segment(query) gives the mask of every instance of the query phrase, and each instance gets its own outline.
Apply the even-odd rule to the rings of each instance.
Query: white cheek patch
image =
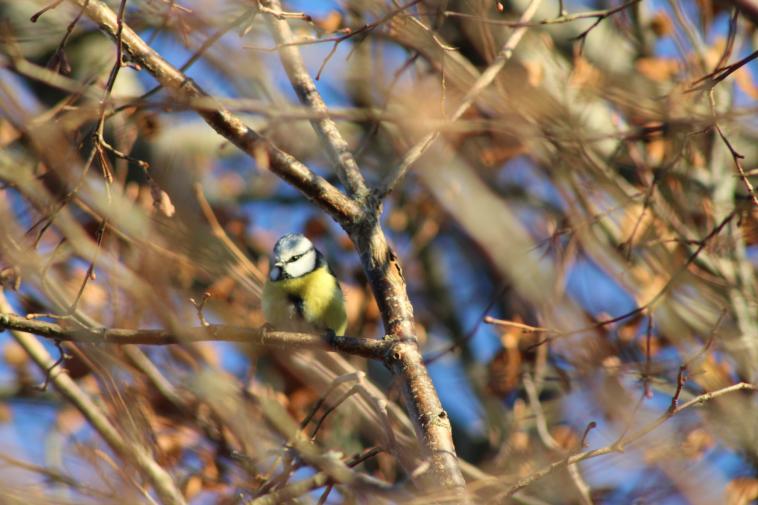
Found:
[[[317,259],[315,250],[313,248],[296,261],[288,263],[284,266],[284,269],[290,278],[296,278],[304,275],[314,270],[316,266],[316,261]]]

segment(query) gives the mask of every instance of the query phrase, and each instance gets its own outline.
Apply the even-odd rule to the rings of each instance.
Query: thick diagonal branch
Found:
[[[164,59],[143,40],[128,26],[128,25],[124,24],[119,37],[124,49],[133,61],[147,69],[163,87],[177,99],[195,109],[212,128],[247,154],[254,157],[263,150],[267,155],[272,171],[304,193],[310,200],[325,210],[341,223],[350,222],[359,215],[359,206],[322,177],[315,174],[308,168],[289,154],[276,147],[273,143],[247,126],[238,118],[219,104],[213,107],[207,107],[208,95],[196,84]],[[100,0],[71,0],[83,8],[86,15],[114,38],[119,31],[116,13]],[[198,104],[203,101],[207,101],[203,107]]]
[[[446,412],[443,408],[418,348],[416,336],[413,309],[407,294],[406,285],[398,258],[390,247],[378,221],[379,206],[376,215],[365,217],[360,225],[348,230],[360,256],[363,267],[382,314],[385,332],[395,344],[385,362],[395,376],[399,378],[402,385],[404,403],[409,417],[413,421],[417,436],[425,452],[424,458],[430,465],[430,471],[425,474],[429,481],[423,482],[426,488],[460,491],[465,487],[452,438],[452,428]]]
[[[413,313],[399,263],[388,243],[379,223],[382,202],[368,195],[359,202],[345,195],[299,162],[250,129],[223,107],[198,106],[199,99],[209,99],[201,89],[148,46],[133,30],[124,24],[121,38],[124,48],[134,61],[143,66],[168,90],[177,98],[192,106],[217,132],[252,156],[262,147],[268,152],[272,171],[297,188],[315,203],[329,213],[349,234],[356,247],[382,313],[385,331],[393,345],[385,362],[403,385],[404,401],[422,447],[424,460],[429,463],[429,469],[424,474],[424,488],[459,493],[465,485],[458,463],[453,443],[451,426],[418,349],[415,333]],[[70,0],[84,8],[85,14],[111,35],[115,35],[117,28],[116,14],[100,0]]]

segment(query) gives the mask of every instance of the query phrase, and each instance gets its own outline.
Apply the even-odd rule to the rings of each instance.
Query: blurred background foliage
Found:
[[[439,130],[439,138],[385,202],[383,222],[401,260],[430,371],[453,424],[456,445],[472,483],[494,474],[482,500],[499,499],[517,481],[581,448],[583,437],[590,448],[602,447],[654,420],[671,406],[679,376],[686,379],[679,401],[737,383],[758,381],[758,294],[755,274],[758,208],[750,193],[758,156],[757,66],[749,61],[720,81],[716,71],[758,50],[757,7],[753,1],[670,0],[562,2],[542,1],[508,65],[459,121],[446,120],[478,77],[491,64],[529,2],[525,0],[416,2],[361,1],[286,2],[291,24],[307,64],[369,182],[380,181],[422,135]],[[116,56],[115,44],[67,1],[33,17],[47,4],[38,1],[2,0],[0,4],[0,277],[6,292],[2,312],[50,315],[69,327],[178,328],[199,324],[195,301],[210,293],[202,312],[207,321],[247,326],[262,325],[259,295],[268,268],[267,255],[279,234],[303,231],[327,255],[346,292],[350,336],[382,338],[381,319],[350,241],[331,220],[269,171],[265,151],[254,159],[242,155],[189,109],[158,88],[149,73],[126,62],[101,106]],[[144,446],[172,473],[190,503],[230,503],[310,477],[314,469],[289,455],[265,408],[238,395],[238,386],[283,408],[299,424],[328,392],[330,405],[353,383],[333,384],[335,377],[364,370],[371,395],[353,395],[330,412],[315,436],[318,448],[350,457],[376,445],[387,448],[371,398],[398,399],[398,390],[382,365],[348,357],[275,352],[231,343],[198,343],[163,347],[65,344],[65,367],[132,444]],[[593,458],[535,481],[513,500],[534,503],[750,503],[758,497],[758,414],[753,396],[737,391],[676,415],[624,450]],[[160,54],[253,127],[335,184],[339,184],[308,121],[314,114],[297,103],[256,3],[226,0],[133,0],[126,3],[125,21]],[[0,335],[0,487],[3,500],[48,503],[129,503],[150,501],[130,464],[108,450],[82,416],[51,389],[38,389],[45,377],[7,332]],[[408,468],[388,449],[363,462],[359,469],[388,482],[408,483]],[[412,454],[413,434],[401,410],[392,406],[390,425]],[[340,485],[326,501],[372,500]],[[323,497],[323,488],[300,497],[305,502]],[[61,350],[44,342],[54,360]],[[102,117],[104,143],[95,136]]]

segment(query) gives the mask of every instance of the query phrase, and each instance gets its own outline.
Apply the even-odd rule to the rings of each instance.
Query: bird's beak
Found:
[[[274,281],[278,281],[282,278],[283,270],[283,263],[274,263],[270,271],[269,276],[270,280]]]

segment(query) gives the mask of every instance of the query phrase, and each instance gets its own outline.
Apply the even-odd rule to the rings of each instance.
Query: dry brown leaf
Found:
[[[218,350],[212,343],[208,342],[198,342],[193,345],[198,354],[203,358],[206,363],[215,368],[221,366],[221,359],[219,355]]]
[[[26,365],[29,359],[28,355],[20,345],[14,341],[8,341],[3,349],[3,358],[8,365],[14,368],[20,368]]]
[[[526,71],[527,75],[527,81],[529,85],[533,87],[537,87],[541,85],[544,78],[544,68],[542,64],[538,61],[534,60],[529,60],[521,62]]]
[[[408,225],[408,216],[404,209],[398,208],[393,208],[390,212],[386,219],[387,224],[391,230],[399,233],[405,231]]]
[[[706,391],[713,391],[730,385],[732,382],[731,376],[732,372],[730,365],[725,361],[718,361],[710,352],[698,367],[698,373],[692,374],[692,379]]]
[[[11,290],[16,291],[20,288],[21,280],[21,275],[20,270],[16,267],[7,267],[0,269],[0,287]]]
[[[180,427],[177,429],[172,429],[167,426],[159,432],[156,438],[156,444],[160,450],[159,455],[160,462],[165,466],[172,466],[178,463],[186,449],[197,444],[199,438],[199,434],[191,429],[186,427]],[[165,417],[161,423],[165,422]]]
[[[0,403],[0,424],[4,424],[9,422],[13,420],[13,412],[9,405],[3,402],[4,403]]]
[[[203,483],[202,478],[198,475],[193,475],[188,478],[185,484],[183,492],[189,502],[203,490]]]
[[[342,16],[340,12],[335,10],[331,10],[327,15],[322,18],[318,19],[314,19],[314,24],[319,28],[325,33],[332,33],[338,30],[342,23]]]
[[[551,428],[550,433],[552,437],[557,443],[561,449],[568,451],[578,449],[580,444],[580,439],[577,433],[570,427],[566,425],[558,425]]]
[[[309,412],[313,405],[319,398],[311,387],[299,387],[288,394],[285,405],[288,411],[294,418],[301,419]]]
[[[487,167],[500,167],[506,162],[514,158],[527,152],[526,146],[519,144],[512,144],[510,145],[490,145],[481,150],[480,161]]]
[[[748,70],[747,66],[744,66],[732,74],[733,75],[738,86],[742,91],[753,99],[758,100],[758,86],[753,82],[751,73]]]
[[[154,205],[163,215],[167,217],[171,217],[175,214],[176,210],[168,194],[165,191],[161,190],[154,196]]]
[[[662,443],[660,444],[653,445],[644,449],[643,454],[643,459],[647,465],[653,465],[661,461],[672,458],[674,456],[675,452],[669,444]]]
[[[620,325],[617,331],[620,343],[627,344],[635,340],[636,337],[639,330],[639,323],[642,316],[638,316],[629,320],[625,322]]]
[[[530,438],[527,432],[521,431],[515,431],[509,438],[509,444],[515,452],[528,452],[530,445]]]
[[[670,18],[663,10],[656,12],[651,19],[650,26],[654,33],[659,37],[664,37],[674,33],[674,26]]]
[[[517,388],[520,382],[519,377],[521,365],[521,355],[518,350],[510,349],[504,349],[494,356],[488,365],[488,388],[495,396],[503,396],[508,394]]]
[[[675,59],[659,58],[640,58],[635,63],[636,69],[644,76],[652,80],[660,82],[669,80],[680,71],[680,65],[679,61]]]
[[[320,238],[324,236],[328,233],[329,229],[328,225],[322,217],[314,215],[307,220],[304,227],[304,233],[308,238],[313,239],[311,240]]]
[[[0,118],[0,148],[1,148],[11,143],[16,141],[22,134],[9,122]]]
[[[76,432],[84,425],[85,420],[81,413],[76,409],[72,407],[66,407],[59,411],[56,420],[56,426],[59,432],[63,434],[71,434]]]
[[[616,376],[620,370],[622,363],[618,356],[612,355],[607,357],[602,360],[602,365],[608,375],[612,376]]]
[[[705,451],[714,446],[715,442],[714,438],[709,432],[702,428],[697,428],[687,433],[685,440],[682,444],[682,453],[687,457],[694,459],[698,459],[702,457]]]
[[[579,87],[589,86],[596,87],[602,85],[603,74],[583,57],[577,57],[574,61],[574,67],[569,78],[569,83],[574,86]]]
[[[745,213],[740,221],[742,237],[747,246],[758,244],[758,208],[752,207],[750,211]]]
[[[747,505],[754,500],[758,498],[758,479],[746,477],[741,478],[736,478],[727,484],[726,489],[727,505]]]

